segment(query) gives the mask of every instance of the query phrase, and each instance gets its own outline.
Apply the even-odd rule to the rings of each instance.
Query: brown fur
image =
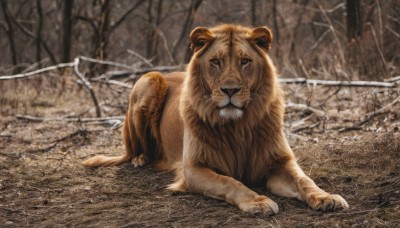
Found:
[[[256,213],[278,213],[278,206],[272,200],[249,189],[246,185],[254,185],[265,184],[270,191],[276,194],[288,197],[294,197],[306,202],[314,209],[328,210],[348,207],[347,202],[340,196],[327,193],[316,186],[312,180],[306,176],[296,162],[294,155],[286,140],[283,129],[284,103],[282,90],[278,82],[274,67],[267,54],[272,40],[272,34],[268,28],[262,27],[254,29],[232,25],[224,25],[209,29],[200,27],[191,32],[191,46],[194,52],[186,73],[174,73],[164,76],[157,73],[149,73],[142,77],[132,90],[130,103],[123,129],[123,137],[127,152],[124,156],[112,157],[97,156],[84,162],[88,166],[97,166],[118,165],[124,162],[131,161],[137,166],[143,165],[150,160],[156,160],[156,166],[160,169],[176,169],[176,181],[168,187],[172,190],[182,191],[186,190],[225,200],[245,211]]]

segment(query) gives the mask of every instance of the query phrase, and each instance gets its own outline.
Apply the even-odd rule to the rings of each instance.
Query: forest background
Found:
[[[272,29],[274,36],[271,53],[282,77],[300,77],[339,80],[353,80],[358,79],[383,80],[399,74],[400,51],[400,2],[395,0],[369,0],[365,1],[353,0],[314,1],[308,0],[273,0],[269,1],[257,0],[242,1],[236,0],[178,0],[174,1],[156,0],[121,1],[103,0],[82,1],[42,0],[21,0],[13,1],[1,0],[0,25],[1,36],[0,45],[2,52],[0,56],[0,71],[2,75],[27,71],[59,63],[71,62],[77,56],[85,56],[100,60],[110,60],[134,67],[150,67],[162,65],[178,65],[187,63],[191,55],[188,43],[188,35],[195,26],[212,26],[223,23],[233,23],[251,26],[259,26],[266,25]],[[106,72],[105,66],[91,65],[88,70],[92,75]]]

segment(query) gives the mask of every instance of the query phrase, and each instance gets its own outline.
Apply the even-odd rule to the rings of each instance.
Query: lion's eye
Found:
[[[250,61],[251,63],[251,60],[247,58],[243,58],[241,61],[241,65],[247,65]]]
[[[220,65],[220,61],[217,59],[211,59],[210,61],[213,65],[218,66]]]

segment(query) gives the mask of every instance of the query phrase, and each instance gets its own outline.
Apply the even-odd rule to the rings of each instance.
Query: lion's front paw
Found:
[[[140,167],[145,165],[149,163],[149,159],[146,155],[142,153],[142,154],[139,155],[134,157],[133,158],[131,162],[134,166],[135,167]]]
[[[279,209],[277,204],[266,196],[259,195],[253,199],[248,201],[241,202],[238,206],[240,209],[246,212],[249,212],[253,214],[272,214],[270,213],[277,214],[279,210]]]
[[[314,210],[330,211],[348,208],[349,206],[345,199],[343,199],[340,195],[325,193],[321,193],[310,197],[308,201],[309,206]]]

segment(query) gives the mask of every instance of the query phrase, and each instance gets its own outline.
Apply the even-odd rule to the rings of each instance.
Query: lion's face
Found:
[[[222,120],[233,120],[242,118],[252,107],[255,100],[260,100],[260,96],[268,90],[268,84],[270,84],[271,71],[266,54],[269,48],[272,36],[268,28],[263,27],[252,30],[247,28],[235,26],[221,26],[210,30],[203,28],[198,28],[193,31],[191,35],[191,40],[192,48],[195,52],[189,67],[190,68],[194,83],[191,87],[194,97],[201,96],[201,98],[198,102],[199,109],[205,109],[213,114],[207,113],[204,117],[209,116],[213,118],[217,116]],[[195,95],[196,89],[201,93]],[[262,91],[259,87],[263,87]]]

